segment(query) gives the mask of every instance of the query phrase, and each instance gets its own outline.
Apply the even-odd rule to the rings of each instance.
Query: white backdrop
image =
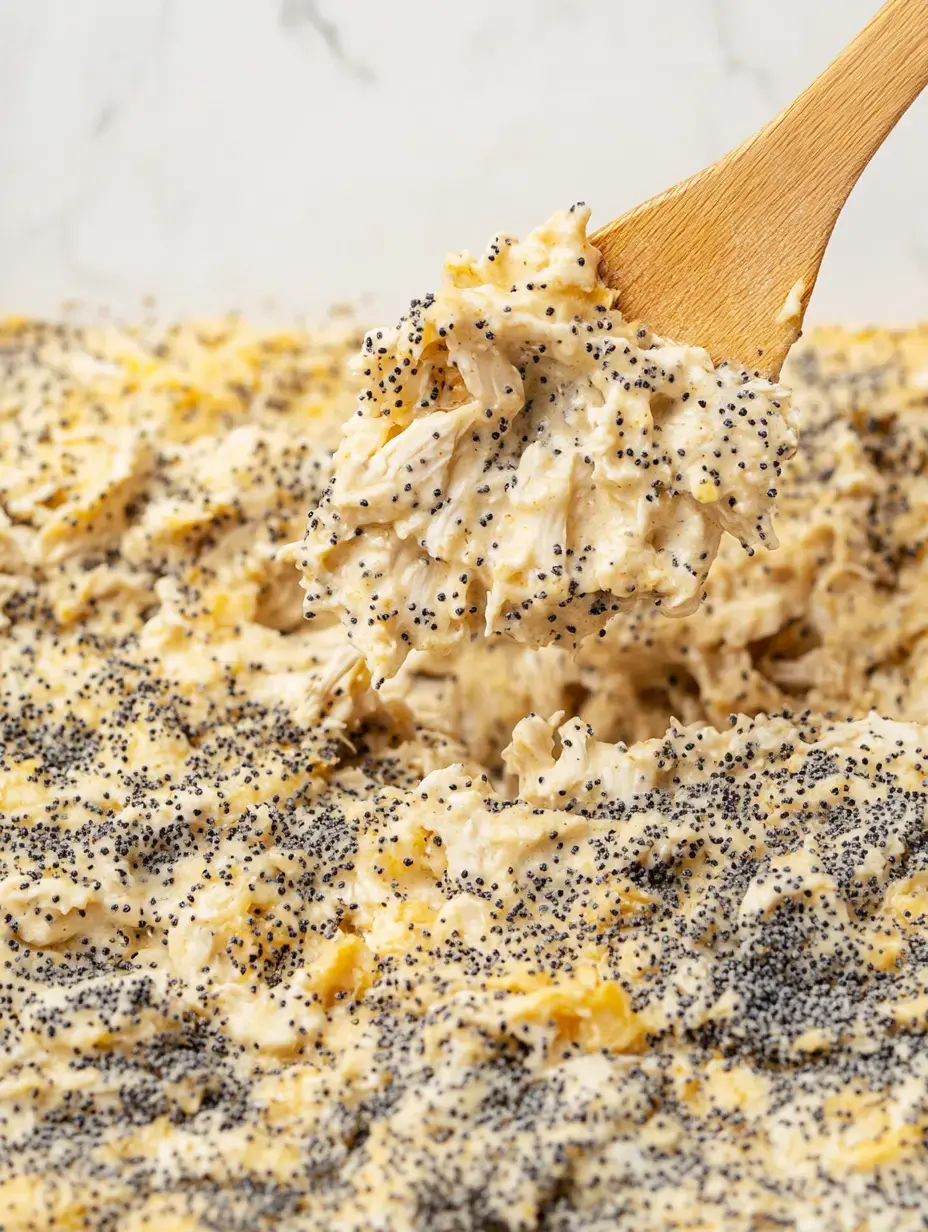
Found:
[[[154,294],[162,313],[209,313],[236,307],[265,317],[322,316],[333,301],[355,303],[365,318],[394,317],[411,295],[433,286],[446,248],[481,248],[498,227],[521,233],[558,206],[585,198],[601,222],[704,165],[747,136],[802,88],[876,10],[877,0],[356,0],[0,0],[0,311],[56,312],[67,298],[137,316],[143,294]],[[814,319],[907,321],[928,313],[928,93],[907,116],[868,170],[839,225],[811,308]]]

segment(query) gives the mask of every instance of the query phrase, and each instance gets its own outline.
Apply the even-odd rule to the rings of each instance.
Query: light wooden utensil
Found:
[[[757,134],[715,164],[601,228],[591,239],[602,252],[605,281],[619,289],[619,306],[626,318],[643,320],[663,336],[705,346],[716,361],[737,360],[752,370],[775,379],[788,351],[801,332],[803,318],[833,226],[855,182],[879,146],[928,81],[928,0],[888,0],[869,24],[808,89]],[[877,231],[862,261],[878,257],[881,237]],[[887,225],[891,225],[891,202],[887,202]]]

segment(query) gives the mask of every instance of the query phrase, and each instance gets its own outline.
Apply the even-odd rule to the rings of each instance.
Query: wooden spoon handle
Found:
[[[899,119],[928,82],[928,0],[888,0],[865,28],[803,93],[764,129],[742,147],[745,166],[755,161],[750,155],[757,146],[756,173],[765,165],[778,183],[781,203],[801,212],[814,230],[825,224],[828,234],[858,177]]]
[[[928,0],[888,0],[869,24],[809,88],[758,133],[712,166],[607,224],[591,238],[603,255],[603,276],[620,290],[620,307],[630,319],[643,318],[664,335],[704,345],[716,360],[733,359],[774,378],[801,329],[803,316],[834,224],[855,182],[892,127],[928,82]]]

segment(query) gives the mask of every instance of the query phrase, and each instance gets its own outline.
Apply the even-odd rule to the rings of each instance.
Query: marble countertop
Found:
[[[559,206],[584,198],[601,222],[720,156],[768,119],[810,80],[875,11],[877,0],[539,0],[83,0],[11,0],[0,7],[0,154],[5,190],[0,196],[0,310],[55,314],[66,299],[138,316],[144,295],[153,295],[162,313],[211,313],[235,307],[263,317],[322,317],[333,303],[353,303],[365,319],[394,318],[410,296],[432,287],[446,248],[481,248],[498,228],[521,233]],[[903,322],[928,315],[928,96],[906,116],[869,168],[841,218],[811,305],[814,319]]]

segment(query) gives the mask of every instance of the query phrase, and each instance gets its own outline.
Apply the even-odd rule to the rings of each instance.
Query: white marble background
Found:
[[[333,302],[354,302],[365,318],[394,317],[410,295],[431,287],[446,248],[480,248],[497,228],[523,232],[555,207],[582,198],[605,220],[721,155],[771,116],[817,73],[877,8],[873,0],[0,0],[0,311],[58,312],[64,299],[138,316],[142,295],[153,294],[162,313],[211,313],[235,306],[264,317],[322,316]],[[815,319],[904,321],[928,315],[928,95],[906,117],[866,173],[839,224],[811,307]]]

